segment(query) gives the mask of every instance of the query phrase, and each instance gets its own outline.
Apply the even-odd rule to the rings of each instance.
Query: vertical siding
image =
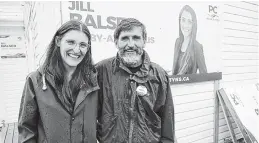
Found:
[[[258,82],[258,64],[259,58],[258,47],[259,49],[258,40],[259,35],[258,32],[258,2],[231,2],[223,4],[222,26],[223,32],[221,36],[222,38],[222,65],[222,73],[223,71],[222,80],[219,85],[224,88],[229,87],[233,87],[238,85],[247,84],[253,84]],[[220,134],[220,136],[226,138],[230,138],[230,134],[225,121],[224,117],[219,120],[223,123],[220,128],[225,128]],[[242,137],[238,128],[237,129],[237,124],[233,123],[234,130],[238,138]],[[232,118],[230,119],[234,122]],[[222,114],[222,111],[219,113]]]

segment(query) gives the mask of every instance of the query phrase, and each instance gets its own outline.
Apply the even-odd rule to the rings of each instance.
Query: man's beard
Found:
[[[142,57],[143,51],[136,50],[136,53],[134,54],[128,54],[124,52],[124,49],[123,51],[119,51],[119,55],[123,63],[126,67],[134,67],[132,68],[140,66],[142,63]]]

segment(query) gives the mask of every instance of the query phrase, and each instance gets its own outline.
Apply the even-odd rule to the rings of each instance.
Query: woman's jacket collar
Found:
[[[55,83],[54,75],[53,75],[49,72],[48,71],[46,72],[43,71],[43,67],[39,67],[38,70],[38,71],[42,76],[41,75],[42,85],[42,89],[43,91],[47,90],[47,87],[46,80],[49,82],[52,87],[56,88]],[[99,86],[97,80],[97,70],[94,68],[92,72],[90,77],[92,82],[94,82],[92,86],[88,84],[83,81],[80,87],[80,89],[86,89],[87,87],[87,90],[95,90],[99,89]],[[89,75],[84,75],[87,76]]]

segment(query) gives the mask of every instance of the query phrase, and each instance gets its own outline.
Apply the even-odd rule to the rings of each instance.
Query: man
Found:
[[[101,143],[175,143],[174,109],[168,77],[165,71],[158,65],[151,62],[148,54],[144,51],[147,35],[145,26],[137,20],[132,18],[121,20],[114,33],[114,38],[115,44],[118,49],[117,56],[112,58],[101,61],[97,64],[99,87],[100,85],[99,97],[100,105],[98,121],[98,138]]]

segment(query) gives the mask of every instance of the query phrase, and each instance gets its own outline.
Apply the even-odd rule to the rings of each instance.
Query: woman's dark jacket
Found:
[[[75,103],[74,109],[71,113],[65,108],[60,99],[59,96],[63,96],[58,93],[54,83],[54,78],[50,73],[46,73],[44,78],[41,69],[30,74],[27,78],[24,89],[21,102],[18,123],[19,139],[19,143],[92,143],[96,142],[96,128],[97,106],[98,100],[97,91],[99,87],[97,83],[96,86],[92,86],[85,84],[81,87]],[[43,91],[43,83],[44,79],[47,88]],[[94,77],[96,79],[96,73]]]

